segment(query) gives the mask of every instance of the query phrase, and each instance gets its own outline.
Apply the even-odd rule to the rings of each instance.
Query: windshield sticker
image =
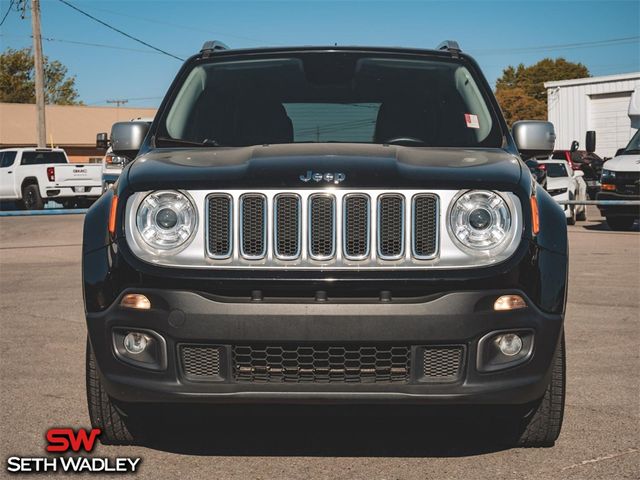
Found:
[[[466,124],[468,128],[473,128],[478,129],[480,128],[478,119],[477,115],[470,114],[466,113],[465,118]]]

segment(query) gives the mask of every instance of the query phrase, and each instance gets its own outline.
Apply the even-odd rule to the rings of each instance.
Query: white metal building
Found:
[[[546,82],[544,85],[547,90],[548,100],[548,120],[554,124],[557,136],[556,149],[569,149],[573,140],[578,140],[583,149],[586,131],[595,129],[597,141],[596,153],[602,157],[612,157],[618,148],[625,147],[635,130],[631,128],[628,112],[630,97],[635,88],[640,90],[640,72],[569,80]]]

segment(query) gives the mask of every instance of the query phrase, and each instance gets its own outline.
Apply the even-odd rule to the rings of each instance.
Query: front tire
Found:
[[[39,188],[37,184],[31,184],[24,187],[22,194],[22,203],[25,210],[42,210],[44,207],[44,203],[42,198],[40,194]]]
[[[118,407],[104,389],[97,368],[96,360],[89,341],[87,339],[86,356],[86,386],[88,407],[91,424],[93,428],[101,429],[100,442],[107,445],[128,445],[136,443],[135,437],[127,424],[127,418],[123,411]]]
[[[635,217],[606,217],[606,221],[610,229],[616,231],[627,231],[631,230],[635,221]]]
[[[565,400],[566,378],[566,361],[564,332],[553,360],[551,378],[543,397],[521,421],[519,435],[516,444],[522,447],[552,447],[559,436],[561,430],[563,419]]]
[[[570,205],[570,213],[571,213],[570,217],[567,218],[567,224],[570,225],[575,225],[576,221],[576,215],[575,210],[573,205]]]

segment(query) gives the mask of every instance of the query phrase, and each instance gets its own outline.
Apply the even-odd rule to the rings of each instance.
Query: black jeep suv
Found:
[[[91,424],[103,430],[103,442],[128,443],[140,440],[133,428],[135,404],[204,402],[343,403],[455,404],[505,406],[519,432],[519,445],[552,445],[559,434],[563,416],[565,359],[563,325],[567,287],[567,239],[564,212],[532,178],[522,159],[551,153],[556,135],[548,122],[519,122],[509,132],[494,96],[474,60],[449,41],[436,50],[351,47],[318,47],[233,50],[209,41],[200,53],[186,60],[162,103],[153,123],[127,122],[114,125],[110,142],[115,154],[133,158],[116,182],[86,214],[83,244],[83,280],[88,332],[87,387]]]

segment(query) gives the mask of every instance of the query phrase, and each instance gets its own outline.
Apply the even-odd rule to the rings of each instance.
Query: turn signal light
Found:
[[[120,303],[122,307],[135,309],[146,310],[151,309],[151,304],[149,299],[145,295],[139,294],[126,294],[122,299]]]
[[[494,311],[506,311],[520,309],[528,307],[525,301],[520,295],[503,295],[498,298],[494,303]]]
[[[601,190],[606,191],[615,191],[616,189],[616,188],[615,184],[607,184],[603,183],[602,185],[601,183]]]
[[[109,219],[108,230],[111,235],[115,235],[116,227],[116,216],[118,201],[118,197],[114,194],[111,201]]]
[[[535,196],[531,196],[530,199],[531,208],[532,216],[532,231],[535,236],[539,233],[540,229],[539,212],[537,200]]]

